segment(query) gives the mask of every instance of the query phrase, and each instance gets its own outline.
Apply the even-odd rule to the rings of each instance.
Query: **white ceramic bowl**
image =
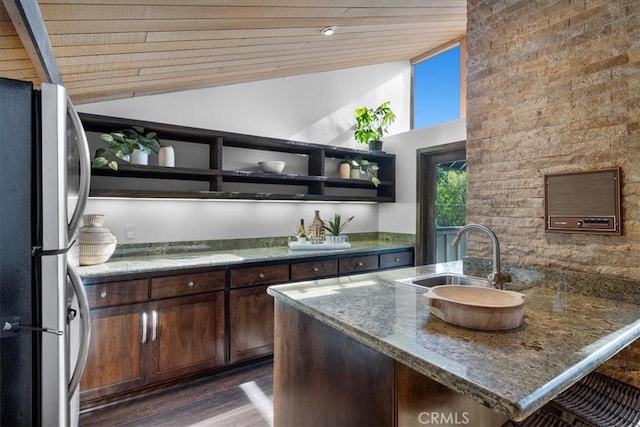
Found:
[[[282,161],[261,161],[263,162],[258,162],[258,164],[261,170],[266,173],[281,173],[286,165],[286,162]]]

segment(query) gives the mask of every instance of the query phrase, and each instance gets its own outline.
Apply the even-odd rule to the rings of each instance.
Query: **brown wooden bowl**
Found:
[[[430,313],[444,321],[455,325],[478,330],[505,330],[517,328],[522,324],[523,318],[524,295],[518,292],[501,290],[485,287],[476,286],[442,285],[431,288],[422,295],[423,301],[430,306]]]

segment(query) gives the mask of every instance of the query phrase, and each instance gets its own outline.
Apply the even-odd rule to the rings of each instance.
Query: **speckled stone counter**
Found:
[[[432,316],[420,297],[425,288],[396,282],[400,279],[439,272],[462,272],[461,262],[402,269],[375,273],[273,286],[267,292],[277,299],[430,378],[516,420],[522,420],[640,336],[640,305],[540,287],[515,288],[525,294],[524,322],[522,326],[511,331],[493,332],[475,331],[450,325]]]
[[[258,262],[301,259],[310,257],[352,255],[371,251],[413,249],[414,245],[402,243],[392,243],[376,240],[351,242],[351,249],[329,250],[291,250],[286,246],[190,252],[174,254],[159,254],[140,256],[117,257],[103,264],[90,266],[82,266],[79,270],[82,278],[92,278],[117,275],[176,270],[180,269],[222,266]]]

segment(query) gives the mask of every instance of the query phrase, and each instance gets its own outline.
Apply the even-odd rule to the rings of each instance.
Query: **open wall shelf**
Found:
[[[162,144],[173,145],[176,153],[176,167],[144,166],[121,163],[117,172],[106,167],[93,169],[90,195],[97,197],[171,198],[282,200],[395,202],[395,156],[391,154],[348,149],[309,143],[159,123],[81,113],[80,117],[93,150],[107,145],[99,139],[99,134],[127,128],[134,125],[144,127],[145,132],[156,132]],[[380,183],[376,188],[371,181],[362,179],[340,179],[337,174],[338,161],[349,158],[362,158],[378,164]],[[287,158],[287,167],[283,173],[264,173],[257,168],[257,161],[265,159],[272,160]]]

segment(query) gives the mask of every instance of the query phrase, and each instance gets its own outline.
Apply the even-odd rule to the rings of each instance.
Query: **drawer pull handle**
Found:
[[[363,263],[362,262],[358,262],[357,265],[358,267],[362,267],[363,265]]]
[[[192,281],[188,282],[188,286],[191,287],[195,286],[194,285],[194,283],[195,282]]]
[[[400,258],[399,257],[395,257],[394,261],[396,262],[400,262]]]
[[[265,274],[264,273],[260,273],[259,276],[260,279],[264,279],[265,278]]]
[[[317,273],[319,270],[319,268],[318,267],[314,267],[313,269],[314,270],[312,271]]]
[[[107,293],[106,291],[102,291],[100,295],[101,298],[105,298],[107,297]]]

